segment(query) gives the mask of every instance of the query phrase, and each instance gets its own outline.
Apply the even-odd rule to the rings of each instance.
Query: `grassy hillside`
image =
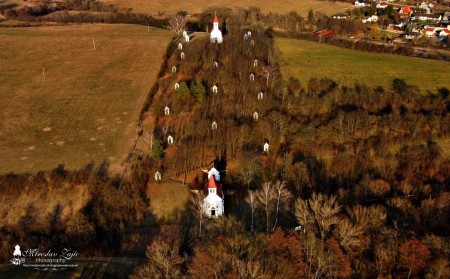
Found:
[[[301,15],[306,16],[309,10],[312,9],[327,14],[331,14],[344,11],[349,8],[352,8],[350,4],[337,2],[335,3],[326,1],[312,0],[304,0],[300,1],[292,0],[267,1],[259,0],[249,0],[243,1],[221,0],[214,1],[200,0],[188,0],[184,1],[178,0],[168,0],[164,1],[160,0],[151,1],[129,0],[103,0],[103,2],[113,4],[121,8],[131,7],[134,12],[138,12],[156,14],[159,12],[164,12],[167,14],[173,14],[180,10],[186,11],[189,13],[196,13],[201,12],[207,8],[212,6],[233,8],[240,7],[247,8],[251,6],[259,7],[263,13],[274,12],[284,13],[292,11],[296,11]]]
[[[147,27],[126,25],[74,25],[74,26],[4,29],[0,29],[0,85],[0,114],[2,118],[0,125],[0,163],[0,172],[14,171],[18,172],[51,169],[62,163],[69,168],[77,168],[91,161],[99,162],[108,158],[113,163],[121,162],[128,151],[136,134],[135,128],[138,115],[144,100],[157,75],[165,48],[172,34],[168,31],[157,29],[150,29],[148,33]],[[97,47],[94,52],[93,38]]]
[[[280,38],[275,40],[277,49],[281,52],[281,69],[284,77],[292,76],[298,78],[304,86],[308,84],[309,79],[315,77],[319,78],[328,77],[342,84],[353,86],[355,82],[363,83],[375,87],[379,85],[386,87],[390,86],[393,79],[398,78],[404,79],[409,84],[417,85],[423,93],[428,90],[435,92],[437,87],[443,86],[450,89],[450,82],[448,78],[448,73],[450,69],[450,64],[446,62],[394,55],[362,52],[313,42],[291,39],[282,39]]]

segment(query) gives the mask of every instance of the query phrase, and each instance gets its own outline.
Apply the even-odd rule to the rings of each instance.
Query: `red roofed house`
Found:
[[[385,9],[388,5],[388,3],[386,2],[381,2],[377,4],[376,7],[378,9]]]
[[[204,206],[205,214],[209,217],[216,217],[220,216],[224,214],[224,198],[222,186],[220,182],[220,175],[218,171],[213,167],[208,173],[208,177],[209,181],[205,185],[204,189],[206,198],[204,200]]]
[[[450,30],[448,29],[444,29],[439,33],[439,37],[448,37],[450,34]]]
[[[330,38],[335,36],[333,35],[335,35],[333,31],[328,29],[325,29],[320,31],[314,32],[314,34],[316,37],[325,38]]]
[[[408,15],[412,13],[413,11],[410,6],[405,6],[401,8],[399,13],[401,14],[405,14]]]
[[[429,27],[425,28],[425,35],[429,37],[433,37],[435,34],[435,28],[433,27]]]

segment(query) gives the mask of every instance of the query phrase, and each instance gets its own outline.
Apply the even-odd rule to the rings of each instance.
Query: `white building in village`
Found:
[[[204,206],[205,214],[209,217],[216,217],[220,216],[224,214],[224,198],[222,186],[220,182],[220,173],[214,166],[208,173],[208,181],[205,185],[205,193]]]
[[[219,24],[217,16],[215,14],[213,25],[213,29],[210,34],[210,39],[211,43],[217,43],[219,44],[223,42],[223,39],[221,30],[219,28]]]

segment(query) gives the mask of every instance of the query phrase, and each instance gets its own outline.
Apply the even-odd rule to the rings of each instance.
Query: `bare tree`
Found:
[[[150,146],[151,151],[153,148],[153,144],[155,139],[154,137],[154,133],[153,130],[151,134],[150,135],[147,131],[145,134],[144,140],[147,144],[151,145]]]
[[[169,19],[170,29],[175,31],[176,34],[180,34],[183,30],[184,31],[186,23],[186,18],[183,16],[179,14],[177,14],[177,15]]]
[[[146,254],[149,260],[148,262],[142,265],[135,269],[133,273],[130,277],[130,279],[142,279],[153,278],[157,279],[168,278],[179,278],[181,272],[180,268],[180,264],[186,260],[179,255],[179,243],[169,243],[165,239],[158,237],[152,244],[147,247]]]
[[[150,260],[150,262],[160,269],[163,276],[163,278],[179,278],[177,277],[180,273],[178,265],[184,262],[184,258],[180,256],[178,251],[178,247],[172,245],[162,240],[160,241],[155,241],[148,247],[146,255]]]
[[[198,194],[193,194],[191,197],[191,207],[193,211],[195,217],[198,219],[199,223],[199,234],[201,237],[202,232],[202,228],[203,222],[206,218],[205,212],[204,201],[204,194],[202,190],[200,190]]]
[[[273,229],[274,231],[277,225],[279,211],[280,207],[280,203],[283,201],[288,201],[292,196],[288,189],[287,188],[287,183],[284,181],[277,181],[274,186],[274,188],[276,199],[276,210],[274,226],[273,225]]]
[[[247,202],[251,209],[251,232],[255,231],[254,230],[254,212],[258,205],[258,200],[257,195],[255,191],[248,190],[248,195],[245,199],[246,203]]]
[[[311,273],[311,278],[317,279],[322,278],[334,278],[336,277],[326,276],[332,273],[334,258],[332,254],[325,247],[324,242],[317,238],[313,233],[307,232],[303,241],[305,257],[306,262]]]
[[[146,263],[136,268],[130,276],[129,278],[132,279],[144,279],[153,278],[157,279],[162,278],[159,273],[154,266],[150,263]]]
[[[379,277],[383,277],[383,275],[390,274],[395,267],[398,250],[399,243],[398,238],[398,232],[394,229],[386,228],[382,228],[382,229],[377,236],[377,239],[374,244],[374,253],[375,267],[378,271]]]
[[[328,197],[324,195],[314,193],[311,199],[307,200],[297,199],[295,206],[295,215],[300,224],[304,227],[316,227],[321,237],[321,239],[325,239],[325,237],[330,230],[333,225],[337,224],[338,220],[337,214],[340,212],[341,206],[337,204],[336,197],[334,196]]]
[[[261,206],[263,206],[266,214],[266,230],[268,233],[269,229],[269,216],[271,211],[273,207],[273,203],[272,203],[275,198],[275,195],[271,182],[267,182],[263,183],[262,188],[257,192],[257,196]]]
[[[336,233],[336,237],[342,247],[349,252],[359,248],[360,244],[360,237],[363,235],[364,231],[362,226],[353,224],[347,219],[341,219],[338,223],[337,227],[334,232]]]
[[[351,218],[354,223],[359,225],[365,229],[366,231],[372,229],[376,229],[381,228],[385,221],[387,216],[385,210],[382,206],[373,206],[367,207],[359,205],[347,210]]]
[[[238,174],[239,179],[247,185],[247,189],[248,189],[250,184],[254,181],[255,177],[257,174],[259,166],[253,161],[247,161],[249,162],[244,162],[243,166],[240,170]]]
[[[262,71],[258,74],[262,76],[266,79],[266,84],[268,87],[270,79],[273,79],[276,75],[278,69],[277,68],[275,65],[268,65],[262,67]]]

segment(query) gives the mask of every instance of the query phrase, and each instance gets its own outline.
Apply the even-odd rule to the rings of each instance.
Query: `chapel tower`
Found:
[[[213,25],[213,30],[211,31],[210,38],[211,43],[215,43],[219,44],[222,43],[223,39],[221,30],[219,28],[219,24],[218,20],[217,15],[215,15]]]
[[[220,174],[218,170],[213,166],[208,173],[208,181],[205,185],[205,193],[204,206],[205,214],[209,217],[216,217],[220,216],[224,214],[224,196],[222,186],[220,182]]]

